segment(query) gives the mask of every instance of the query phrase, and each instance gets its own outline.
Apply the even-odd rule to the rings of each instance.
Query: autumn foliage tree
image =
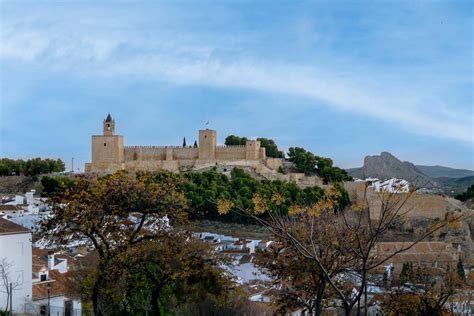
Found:
[[[127,272],[126,277],[113,288],[118,289],[118,293],[134,293],[123,297],[121,302],[127,306],[127,311],[133,314],[140,312],[139,307],[145,305],[135,303],[141,299],[148,300],[153,315],[161,315],[180,308],[184,305],[194,303],[198,304],[203,301],[211,301],[215,307],[225,302],[232,283],[220,266],[221,260],[214,255],[211,245],[193,238],[189,233],[181,231],[176,231],[159,240],[152,240],[144,242],[138,247],[131,248],[129,252],[122,258],[121,264]]]
[[[399,285],[386,295],[384,300],[381,305],[383,313],[387,315],[431,315],[435,316],[452,315],[448,302],[459,293],[462,294],[465,288],[465,280],[461,278],[457,272],[448,265],[444,274],[437,277],[430,274],[426,268],[419,265],[406,264],[399,281]]]
[[[367,287],[370,273],[396,255],[409,249],[435,232],[459,220],[459,217],[437,222],[421,233],[403,247],[385,257],[379,257],[375,251],[377,243],[390,228],[394,221],[401,221],[409,211],[404,208],[407,201],[413,193],[405,194],[383,191],[377,194],[380,203],[374,204],[369,201],[367,193],[368,187],[364,186],[363,195],[359,200],[354,200],[349,207],[341,207],[341,191],[333,187],[326,190],[324,196],[314,204],[306,205],[293,205],[287,214],[276,212],[271,206],[279,195],[277,191],[271,199],[267,199],[258,193],[254,196],[252,209],[244,209],[227,200],[217,202],[221,213],[232,211],[246,214],[254,218],[271,231],[275,238],[283,240],[292,253],[301,260],[309,260],[319,268],[320,273],[319,277],[324,280],[338,298],[346,315],[350,315],[355,308],[358,315],[362,311],[367,314]],[[333,260],[326,260],[328,256],[334,255]],[[260,217],[263,214],[267,214],[268,219]]]
[[[105,311],[104,300],[104,287],[109,280],[109,276],[123,271],[115,271],[121,266],[120,262],[131,249],[147,242],[158,240],[169,234],[170,225],[174,225],[184,220],[186,202],[182,194],[177,192],[176,188],[179,178],[170,174],[163,175],[161,180],[156,182],[152,175],[145,173],[134,175],[119,172],[105,177],[78,178],[74,186],[51,198],[52,215],[44,220],[41,224],[41,233],[45,240],[49,240],[49,245],[53,247],[67,245],[72,241],[83,241],[97,253],[98,263],[91,290],[91,298],[95,315],[103,315]]]

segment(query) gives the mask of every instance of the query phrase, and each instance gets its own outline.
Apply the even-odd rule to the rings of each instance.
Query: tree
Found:
[[[451,270],[449,266],[440,278],[429,274],[426,268],[418,265],[413,270],[413,266],[407,264],[408,277],[404,280],[400,279],[399,286],[386,295],[384,300],[381,305],[382,311],[384,315],[432,315],[439,316],[452,314],[447,305],[449,299],[455,296],[457,292],[463,292],[464,283],[456,272]]]
[[[276,144],[273,139],[263,138],[257,138],[257,141],[260,141],[262,147],[266,149],[266,156],[272,158],[284,158],[284,153],[278,149],[278,147]]]
[[[91,296],[95,316],[104,314],[103,298],[104,286],[110,281],[109,277],[117,273],[114,269],[120,269],[120,264],[121,257],[133,248],[138,247],[141,243],[162,238],[168,234],[170,226],[183,221],[185,217],[184,210],[186,203],[182,194],[177,192],[176,187],[180,177],[167,173],[162,173],[159,182],[149,173],[133,175],[120,171],[114,174],[104,177],[79,178],[75,185],[56,196],[50,198],[52,215],[41,222],[41,235],[48,241],[50,246],[66,245],[73,240],[85,242],[94,249],[98,257],[98,264],[93,281]]]
[[[258,192],[270,199],[272,194],[277,191],[284,197],[284,202],[281,207],[281,212],[287,212],[290,205],[294,203],[315,203],[323,194],[323,190],[319,187],[309,187],[302,189],[292,182],[262,180],[262,181],[255,179],[241,168],[233,168],[229,177],[212,169],[201,173],[190,172],[183,175],[187,181],[180,182],[179,189],[185,195],[189,202],[189,213],[190,219],[209,219],[223,221],[230,221],[236,223],[256,223],[251,217],[241,215],[233,212],[223,216],[219,215],[214,201],[223,198],[232,198],[234,202],[245,208],[252,208],[252,198],[254,193]]]
[[[468,188],[467,188],[466,192],[464,192],[455,196],[455,198],[461,201],[466,201],[466,200],[474,198],[474,185],[472,185]]]
[[[48,176],[44,176],[41,180],[41,183],[43,187],[43,193],[47,196],[60,194],[62,192],[68,189],[71,189],[74,184],[74,180],[68,177],[62,176],[58,176],[52,177]]]
[[[228,146],[245,145],[248,139],[245,137],[241,137],[233,135],[230,135],[226,137],[225,141],[225,145]]]
[[[220,261],[214,255],[210,245],[193,238],[187,232],[177,231],[158,241],[147,241],[140,246],[132,249],[130,253],[121,258],[127,258],[123,263],[129,273],[124,288],[137,287],[142,291],[129,291],[141,294],[148,291],[148,295],[152,309],[153,315],[160,315],[166,310],[171,311],[182,305],[194,302],[196,303],[208,299],[212,296],[216,302],[222,297],[226,297],[232,284],[229,278],[224,274],[224,270],[219,267]],[[131,312],[135,307],[130,304]]]
[[[38,176],[36,175],[57,172],[61,172],[65,170],[65,165],[63,161],[59,159],[56,160],[52,159],[46,159],[36,158],[30,159],[26,161],[19,159],[20,160],[15,160],[4,158],[0,160],[0,175],[4,176],[17,175]]]
[[[288,154],[289,160],[294,163],[296,168],[305,173],[308,174],[314,173],[316,169],[317,160],[315,156],[310,152],[308,152],[302,148],[298,147],[290,147]]]
[[[6,258],[2,258],[0,262],[0,277],[2,289],[0,292],[6,293],[5,311],[8,311],[10,307],[9,302],[10,304],[10,298],[13,294],[12,291],[20,289],[22,283],[20,273],[15,280],[11,279],[11,269],[15,267],[9,262],[8,262]],[[11,288],[10,286],[11,283]]]
[[[263,272],[269,275],[275,284],[275,292],[274,303],[277,307],[278,312],[284,314],[290,313],[297,309],[302,310],[309,315],[320,315],[323,307],[323,301],[334,296],[327,294],[327,281],[319,266],[312,260],[302,257],[292,246],[287,239],[279,236],[275,236],[275,240],[267,249],[258,252],[255,263],[261,268]],[[315,235],[318,240],[319,249],[318,250],[326,266],[330,266],[330,274],[335,275],[341,272],[341,268],[344,267],[343,257],[333,245],[334,236],[330,236],[325,226],[325,222],[319,218],[315,224],[316,231]],[[307,227],[309,217],[305,214],[300,214],[287,226],[294,234],[306,238],[302,236],[309,234]]]
[[[183,147],[186,147],[187,146],[185,136],[183,139]]]
[[[463,263],[461,258],[460,256],[457,265],[457,272],[460,278],[465,281],[466,279],[466,277]]]
[[[302,148],[298,147],[290,147],[288,155],[290,161],[294,163],[295,167],[306,174],[316,174],[321,177],[326,184],[330,182],[334,182],[349,181],[353,178],[349,176],[346,171],[340,168],[333,165],[333,161],[329,158],[317,156],[310,152]]]
[[[409,249],[435,232],[450,224],[459,221],[462,216],[444,221],[437,222],[421,233],[405,246],[384,257],[377,257],[375,249],[377,243],[389,228],[394,220],[401,220],[408,212],[403,207],[412,194],[399,194],[382,191],[377,193],[381,204],[375,205],[370,203],[367,197],[367,187],[366,185],[362,199],[353,201],[349,208],[341,208],[341,193],[333,187],[325,191],[324,197],[314,204],[310,205],[294,205],[288,212],[288,216],[273,212],[267,201],[256,194],[253,200],[255,206],[253,210],[247,210],[236,206],[230,201],[219,201],[219,209],[222,214],[232,210],[246,214],[254,218],[271,231],[273,235],[286,240],[293,250],[302,259],[306,259],[315,263],[321,271],[322,276],[341,302],[346,315],[350,315],[357,304],[358,315],[362,310],[367,314],[367,306],[361,309],[361,299],[364,295],[363,303],[367,305],[367,288],[369,273],[396,255]],[[317,238],[321,233],[331,237],[330,241],[341,263],[338,274],[331,273],[335,262],[326,263],[320,251],[325,245]],[[297,216],[302,214],[308,219],[305,224],[308,234],[296,234],[292,228]],[[319,221],[323,222],[324,232],[318,232]],[[259,215],[268,213],[269,219],[264,219]]]

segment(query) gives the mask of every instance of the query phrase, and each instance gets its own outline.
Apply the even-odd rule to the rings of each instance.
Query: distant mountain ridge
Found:
[[[382,179],[396,178],[408,180],[408,181],[416,186],[429,187],[429,188],[438,186],[435,180],[426,175],[412,163],[407,161],[402,161],[397,158],[388,152],[382,152],[380,155],[366,156],[364,160],[364,165],[360,168],[356,168],[348,169],[347,171],[352,177],[364,179],[371,177]]]
[[[418,169],[423,173],[428,176],[434,178],[446,177],[447,178],[462,178],[467,177],[474,176],[474,171],[466,169],[458,169],[435,165],[437,166],[416,165],[417,169]]]
[[[417,187],[421,187],[439,189],[449,194],[458,193],[463,191],[472,184],[474,184],[474,171],[465,169],[457,169],[441,166],[437,166],[415,165],[410,162],[400,160],[388,152],[383,152],[379,155],[369,156],[365,157],[363,166],[359,168],[353,168],[345,170],[353,177],[363,179],[373,177],[381,179],[398,178],[407,180]]]

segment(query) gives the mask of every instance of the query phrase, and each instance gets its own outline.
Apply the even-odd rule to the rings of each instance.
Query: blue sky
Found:
[[[129,145],[180,144],[184,135],[190,144],[197,138],[197,132],[208,121],[217,131],[220,144],[228,134],[272,138],[285,150],[292,146],[301,146],[319,155],[331,157],[341,167],[360,167],[365,155],[389,151],[401,159],[420,164],[441,165],[474,169],[473,86],[473,3],[468,1],[310,1],[100,1],[0,1],[0,156],[17,158],[42,157],[59,157],[69,163],[74,156],[76,169],[90,160],[90,136],[102,132],[102,121],[109,111],[116,120],[117,130]]]

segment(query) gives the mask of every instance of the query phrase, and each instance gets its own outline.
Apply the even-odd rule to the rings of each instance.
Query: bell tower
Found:
[[[117,170],[123,169],[124,157],[124,151],[123,136],[115,134],[115,122],[109,113],[105,120],[103,120],[103,135],[92,135],[92,157],[91,164],[87,167],[87,171],[92,172],[114,172]]]
[[[110,114],[110,112],[103,122],[103,135],[106,136],[111,136],[115,135],[115,120],[113,120]]]

